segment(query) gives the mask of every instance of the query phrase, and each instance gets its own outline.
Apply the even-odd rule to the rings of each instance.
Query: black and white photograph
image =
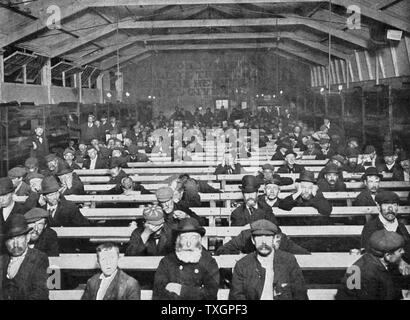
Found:
[[[0,300],[127,300],[158,301],[154,305],[137,302],[135,310],[149,310],[154,318],[200,319],[229,316],[244,320],[261,311],[272,312],[269,306],[257,300],[410,300],[410,0],[0,0]]]

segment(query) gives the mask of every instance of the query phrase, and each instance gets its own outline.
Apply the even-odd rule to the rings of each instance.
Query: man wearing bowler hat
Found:
[[[344,178],[343,175],[343,173],[342,168],[343,170],[345,160],[343,156],[339,154],[338,154],[331,157],[330,160],[319,173],[318,175],[318,179],[320,179],[324,178],[326,167],[332,164],[336,165],[339,169],[339,174],[338,172],[339,178],[342,182]]]
[[[404,254],[403,258],[405,262],[410,263],[410,235],[405,225],[398,220],[397,217],[400,200],[397,194],[391,191],[381,191],[376,195],[375,200],[380,213],[378,216],[373,218],[366,223],[362,231],[362,248],[366,248],[367,252],[370,248],[370,239],[373,233],[378,230],[384,230],[396,232],[402,236],[404,240]]]
[[[243,226],[248,224],[259,219],[266,219],[270,220],[275,223],[277,222],[276,219],[272,213],[272,209],[266,207],[260,207],[258,204],[258,198],[259,182],[256,176],[249,175],[245,175],[242,179],[242,184],[240,187],[243,195],[244,203],[231,212],[231,226]]]
[[[205,234],[205,229],[199,225],[198,221],[192,218],[188,218],[180,221],[177,227],[173,231],[175,239],[175,251],[169,254],[162,259],[155,274],[153,293],[153,299],[160,300],[164,299],[169,300],[216,300],[220,278],[218,265],[215,260],[202,246],[202,238]]]
[[[368,247],[368,251],[350,267],[341,282],[341,286],[336,295],[336,300],[397,300],[402,299],[401,291],[394,279],[394,268],[402,261],[403,249],[405,242],[404,238],[399,234],[393,231],[389,231],[384,228],[373,233],[369,239]]]
[[[126,256],[165,256],[173,251],[171,229],[169,225],[165,223],[163,210],[157,205],[150,205],[144,209],[143,213],[144,225],[139,227],[133,231],[125,253]]]
[[[31,230],[30,233],[29,248],[34,248],[45,253],[48,257],[53,256],[59,256],[59,248],[57,236],[56,232],[48,226],[48,221],[49,215],[47,211],[43,209],[39,208],[33,208],[25,213],[24,216],[28,225]]]
[[[66,200],[64,196],[61,195],[60,190],[61,188],[56,179],[52,175],[44,178],[41,185],[41,189],[40,193],[45,201],[46,205],[41,208],[45,209],[49,214],[49,221],[50,227],[70,227],[87,226],[91,223],[82,215],[78,207],[74,202]]]
[[[282,165],[278,170],[277,173],[299,173],[305,170],[305,168],[301,165],[295,163],[297,154],[291,149],[288,149],[285,154],[285,160],[286,164]]]
[[[272,161],[279,160],[285,160],[285,155],[287,150],[291,148],[292,148],[292,144],[290,140],[288,138],[287,140],[283,139],[284,140],[279,141],[277,145],[277,150],[271,159]]]
[[[180,220],[191,217],[197,220],[201,226],[206,224],[205,218],[199,216],[194,212],[190,209],[179,202],[176,203],[174,200],[174,190],[170,187],[162,187],[156,190],[156,197],[160,207],[163,209],[165,216],[164,218],[166,223],[172,226],[176,226]]]
[[[12,181],[13,184],[15,188],[14,192],[16,196],[30,196],[32,192],[29,185],[24,181],[25,178],[27,174],[27,172],[26,168],[22,167],[14,167],[8,171],[8,176]]]
[[[31,228],[29,228],[23,215],[15,215],[6,222],[4,230],[5,245],[8,253],[0,256],[0,300],[47,300],[49,294],[47,286],[47,279],[48,277],[47,270],[49,263],[47,256],[42,252],[36,249],[29,248],[30,234]]]
[[[343,171],[345,171],[349,173],[361,173],[365,172],[365,168],[360,164],[358,164],[359,151],[357,149],[351,148],[347,148],[345,153],[346,153],[347,164],[343,167]]]
[[[274,225],[265,220],[259,220],[251,224],[251,230],[252,242],[256,249],[254,252],[250,253],[238,261],[235,266],[233,272],[232,285],[229,294],[229,300],[308,300],[307,291],[302,272],[295,258],[292,254],[277,249],[277,236],[279,232],[278,228]]]
[[[296,192],[290,196],[286,197],[284,200],[283,206],[289,210],[294,207],[312,207],[316,208],[319,213],[324,216],[330,216],[332,209],[332,205],[328,200],[324,198],[323,193],[321,192],[316,184],[316,180],[313,172],[306,170],[301,173],[300,174],[298,179],[296,179]],[[313,216],[308,220],[312,220]]]
[[[82,169],[90,169],[92,170],[97,169],[106,169],[107,167],[107,161],[103,157],[99,155],[97,149],[93,146],[89,146],[87,150],[88,157],[84,158],[83,165]]]

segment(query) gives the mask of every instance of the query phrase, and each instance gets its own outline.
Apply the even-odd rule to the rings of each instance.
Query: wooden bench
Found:
[[[80,300],[83,294],[84,290],[49,290],[49,300]],[[337,289],[308,289],[307,293],[309,300],[334,300],[335,294],[336,296]],[[229,289],[219,289],[217,299],[223,301],[228,300],[229,294]],[[141,300],[152,300],[152,290],[141,290]]]
[[[91,220],[134,220],[143,217],[143,208],[81,208],[80,211],[86,217]],[[360,207],[333,207],[330,217],[340,217],[369,215],[378,215],[379,213],[377,206],[370,207],[366,206],[362,206]],[[198,215],[208,218],[210,226],[215,226],[215,218],[224,218],[229,219],[233,208],[210,208],[194,207],[190,209]],[[274,208],[274,213],[276,217],[297,217],[320,216],[316,209],[312,207],[296,207],[289,211],[282,210],[278,208]],[[410,206],[400,206],[398,210],[398,215],[406,215],[410,214]]]
[[[135,229],[135,227],[55,227],[54,230],[56,231],[59,238],[74,238],[78,239],[82,238],[89,239],[93,242],[101,242],[110,241],[124,243],[128,242],[132,233]],[[291,237],[351,237],[360,236],[364,226],[358,225],[347,225],[321,226],[282,226],[281,228],[282,232]],[[250,227],[247,226],[239,227],[234,227],[205,227],[206,233],[202,240],[204,246],[208,249],[208,239],[212,237],[229,238],[237,236],[240,232]],[[410,231],[410,226],[406,226],[409,231]]]

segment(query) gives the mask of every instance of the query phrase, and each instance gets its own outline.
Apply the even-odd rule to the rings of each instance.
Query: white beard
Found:
[[[176,251],[176,255],[180,261],[187,263],[198,263],[201,257],[202,253],[202,248],[198,248],[200,249],[196,249],[193,251]]]

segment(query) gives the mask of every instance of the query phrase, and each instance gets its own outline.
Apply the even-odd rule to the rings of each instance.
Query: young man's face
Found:
[[[112,248],[107,250],[101,250],[103,251],[97,253],[97,259],[101,269],[102,273],[107,277],[111,275],[117,270],[118,266],[119,257],[119,253],[116,248]]]

